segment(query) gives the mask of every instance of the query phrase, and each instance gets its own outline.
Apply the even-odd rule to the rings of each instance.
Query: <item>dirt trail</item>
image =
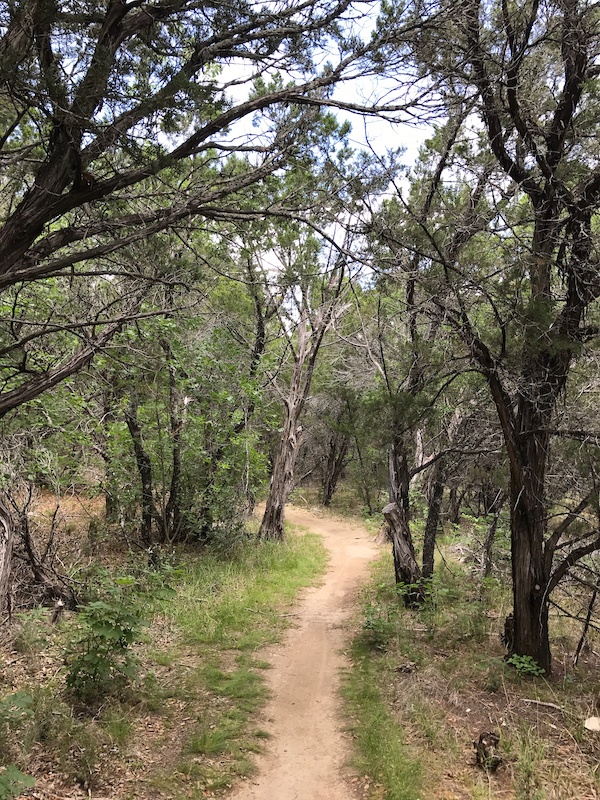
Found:
[[[363,527],[341,519],[318,516],[306,510],[290,507],[287,511],[287,520],[322,536],[330,555],[330,565],[322,586],[308,590],[297,607],[297,624],[289,630],[282,644],[267,653],[266,658],[273,665],[270,674],[271,700],[266,709],[266,728],[272,737],[266,747],[266,754],[258,758],[258,772],[231,795],[230,800],[352,800],[354,794],[348,781],[345,766],[350,754],[350,744],[341,729],[338,692],[340,672],[347,663],[342,651],[349,637],[346,623],[352,613],[356,589],[366,576],[368,563],[378,553]]]

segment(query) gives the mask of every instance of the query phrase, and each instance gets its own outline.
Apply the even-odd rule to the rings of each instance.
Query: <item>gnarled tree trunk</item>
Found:
[[[385,506],[382,512],[387,523],[389,538],[391,539],[395,573],[396,584],[402,584],[406,586],[406,591],[404,595],[405,604],[410,607],[420,603],[425,599],[421,585],[422,574],[416,559],[410,530],[406,516],[397,503],[393,502]]]

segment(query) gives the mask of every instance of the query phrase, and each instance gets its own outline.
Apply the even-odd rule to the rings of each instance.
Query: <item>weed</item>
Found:
[[[518,674],[522,677],[526,676],[537,677],[544,675],[545,671],[532,656],[524,655],[520,655],[514,654],[506,659],[506,663],[514,667]]]
[[[32,698],[27,692],[21,691],[10,695],[0,701],[0,749],[5,755],[14,751],[16,754],[15,741],[15,734],[33,714],[31,707],[32,703]]]
[[[17,617],[19,621],[18,627],[14,635],[12,644],[14,649],[18,652],[31,654],[43,650],[47,643],[48,637],[48,629],[47,625],[48,609],[39,608],[30,611],[18,614]]]
[[[537,735],[535,729],[524,726],[515,730],[512,735],[511,748],[517,760],[514,767],[515,781],[515,800],[541,800],[544,796],[539,776],[543,772],[540,768],[545,756],[545,747]]]
[[[382,608],[380,605],[369,605],[365,610],[365,615],[363,623],[363,637],[366,644],[370,647],[376,649],[385,649],[391,638],[395,635],[397,624],[391,619],[387,609]]]
[[[132,726],[131,720],[124,709],[120,706],[110,706],[103,710],[101,717],[101,722],[106,732],[114,743],[118,746],[123,746],[130,737]]]
[[[366,772],[385,786],[387,800],[417,800],[420,796],[420,765],[409,753],[404,742],[401,728],[387,710],[377,687],[377,680],[368,650],[358,638],[352,648],[353,668],[346,678],[343,689],[352,721],[351,730],[354,735],[359,753],[357,765],[361,772]]]

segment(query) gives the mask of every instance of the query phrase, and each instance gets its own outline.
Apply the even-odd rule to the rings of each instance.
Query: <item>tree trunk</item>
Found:
[[[405,604],[410,608],[424,601],[424,597],[421,582],[421,572],[415,557],[414,548],[406,516],[397,503],[390,503],[384,507],[382,512],[387,523],[389,535],[392,543],[396,584],[402,584],[406,586],[404,597]]]
[[[303,308],[301,318],[296,330],[297,339],[295,348],[290,341],[294,356],[294,362],[290,384],[284,402],[284,425],[275,457],[265,511],[259,531],[259,539],[284,541],[284,521],[285,505],[293,487],[294,470],[300,443],[299,438],[301,431],[299,423],[310,389],[316,361],[323,338],[331,322],[334,307],[332,302],[328,307],[317,315],[318,322],[309,324],[308,308]]]
[[[141,431],[137,415],[137,400],[132,394],[128,407],[125,412],[125,419],[132,441],[138,471],[141,483],[141,514],[140,535],[145,546],[152,546],[152,523],[155,516],[155,511],[153,493],[153,481],[151,461],[149,456],[144,447]]]
[[[7,614],[10,619],[12,609],[10,597],[11,585],[12,563],[12,557],[14,541],[14,525],[13,520],[4,503],[0,502],[0,618]]]
[[[433,473],[429,482],[430,492],[428,511],[424,533],[422,561],[423,565],[423,578],[428,579],[433,577],[435,548],[440,518],[446,478],[446,466],[442,457],[433,467]]]
[[[103,404],[101,453],[105,467],[104,491],[105,497],[105,516],[106,522],[110,524],[116,522],[118,518],[118,502],[115,489],[115,482],[112,467],[109,443],[110,441],[110,425],[115,422],[115,407],[116,401],[115,394],[112,388],[105,390],[102,395]]]
[[[164,538],[175,540],[181,537],[182,529],[181,490],[182,464],[182,457],[181,434],[183,423],[181,408],[182,404],[176,381],[176,377],[171,348],[167,341],[163,340],[161,344],[165,353],[169,377],[169,414],[172,451],[172,469],[168,500],[164,509],[163,532]]]
[[[533,464],[531,478],[525,482],[511,481],[511,529],[514,618],[514,632],[513,653],[520,655],[531,656],[549,676],[551,669],[551,660],[549,640],[547,585],[550,577],[546,572],[543,555],[544,551],[544,536],[546,532],[546,507],[538,492],[543,486],[543,475],[536,472]]]
[[[490,576],[493,564],[492,555],[497,528],[501,512],[506,502],[507,496],[505,492],[499,492],[495,500],[496,510],[493,518],[488,528],[484,544],[482,562],[482,577],[487,578]]]
[[[361,488],[367,508],[369,516],[373,516],[374,512],[374,506],[372,500],[371,491],[365,464],[357,436],[354,437],[358,461],[359,462],[362,484]]]
[[[463,492],[459,492],[458,486],[455,485],[450,487],[449,496],[449,512],[448,510],[450,524],[459,525],[461,520],[461,507],[464,494]]]
[[[281,541],[285,539],[284,526],[285,507],[293,487],[293,474],[299,446],[298,438],[297,423],[298,416],[296,407],[286,407],[286,417],[282,434],[274,462],[265,510],[259,532],[259,539]]]
[[[346,463],[345,459],[348,451],[349,443],[349,438],[341,434],[336,434],[331,437],[323,482],[322,503],[325,507],[329,506]]]

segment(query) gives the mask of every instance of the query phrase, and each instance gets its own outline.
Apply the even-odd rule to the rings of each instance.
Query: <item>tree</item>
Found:
[[[597,489],[592,485],[558,524],[549,527],[550,507],[558,498],[548,496],[548,468],[553,447],[557,402],[567,392],[571,367],[600,332],[595,323],[600,286],[597,244],[597,216],[600,205],[600,165],[597,92],[599,72],[598,15],[594,4],[577,0],[488,4],[470,0],[460,4],[435,3],[428,5],[428,16],[411,45],[414,66],[430,85],[445,113],[465,120],[445,172],[457,189],[446,192],[444,216],[421,223],[430,244],[423,250],[444,294],[435,298],[439,318],[458,335],[475,366],[487,382],[502,432],[509,465],[514,614],[514,653],[533,657],[548,673],[551,669],[548,623],[549,595],[575,562],[600,547],[598,529],[592,524],[571,546],[563,539],[572,521],[597,502]]]
[[[178,281],[181,276],[140,269],[127,254],[134,244],[200,215],[203,219],[252,218],[277,212],[302,213],[301,192],[261,209],[252,204],[250,188],[280,170],[301,149],[302,129],[311,126],[312,110],[328,102],[332,86],[351,75],[368,47],[352,38],[354,10],[349,0],[307,0],[303,3],[283,2],[272,8],[251,2],[196,4],[188,0],[147,6],[115,0],[100,4],[57,4],[35,0],[5,5],[1,13],[0,163],[3,201],[0,205],[0,289],[4,292],[6,325],[0,366],[8,377],[0,394],[0,415],[44,392],[82,367],[140,310],[149,281]],[[91,305],[87,314],[66,318],[56,303],[45,318],[30,317],[31,305],[21,305],[28,295],[52,288],[56,293],[90,295],[106,280],[113,297],[103,306]],[[61,344],[50,364],[37,365],[27,356],[32,342],[56,336]],[[336,49],[339,57],[319,70],[316,65],[325,51],[331,60]]]
[[[265,510],[259,532],[259,538],[283,541],[284,537],[284,521],[285,505],[293,488],[294,468],[300,445],[301,428],[299,423],[308,399],[317,360],[323,340],[335,317],[340,311],[344,290],[348,288],[345,259],[332,246],[327,264],[319,266],[320,244],[311,234],[288,249],[288,259],[282,261],[286,270],[294,279],[289,287],[288,308],[281,306],[281,329],[291,361],[289,381],[279,391],[283,406],[283,422],[274,458]]]

